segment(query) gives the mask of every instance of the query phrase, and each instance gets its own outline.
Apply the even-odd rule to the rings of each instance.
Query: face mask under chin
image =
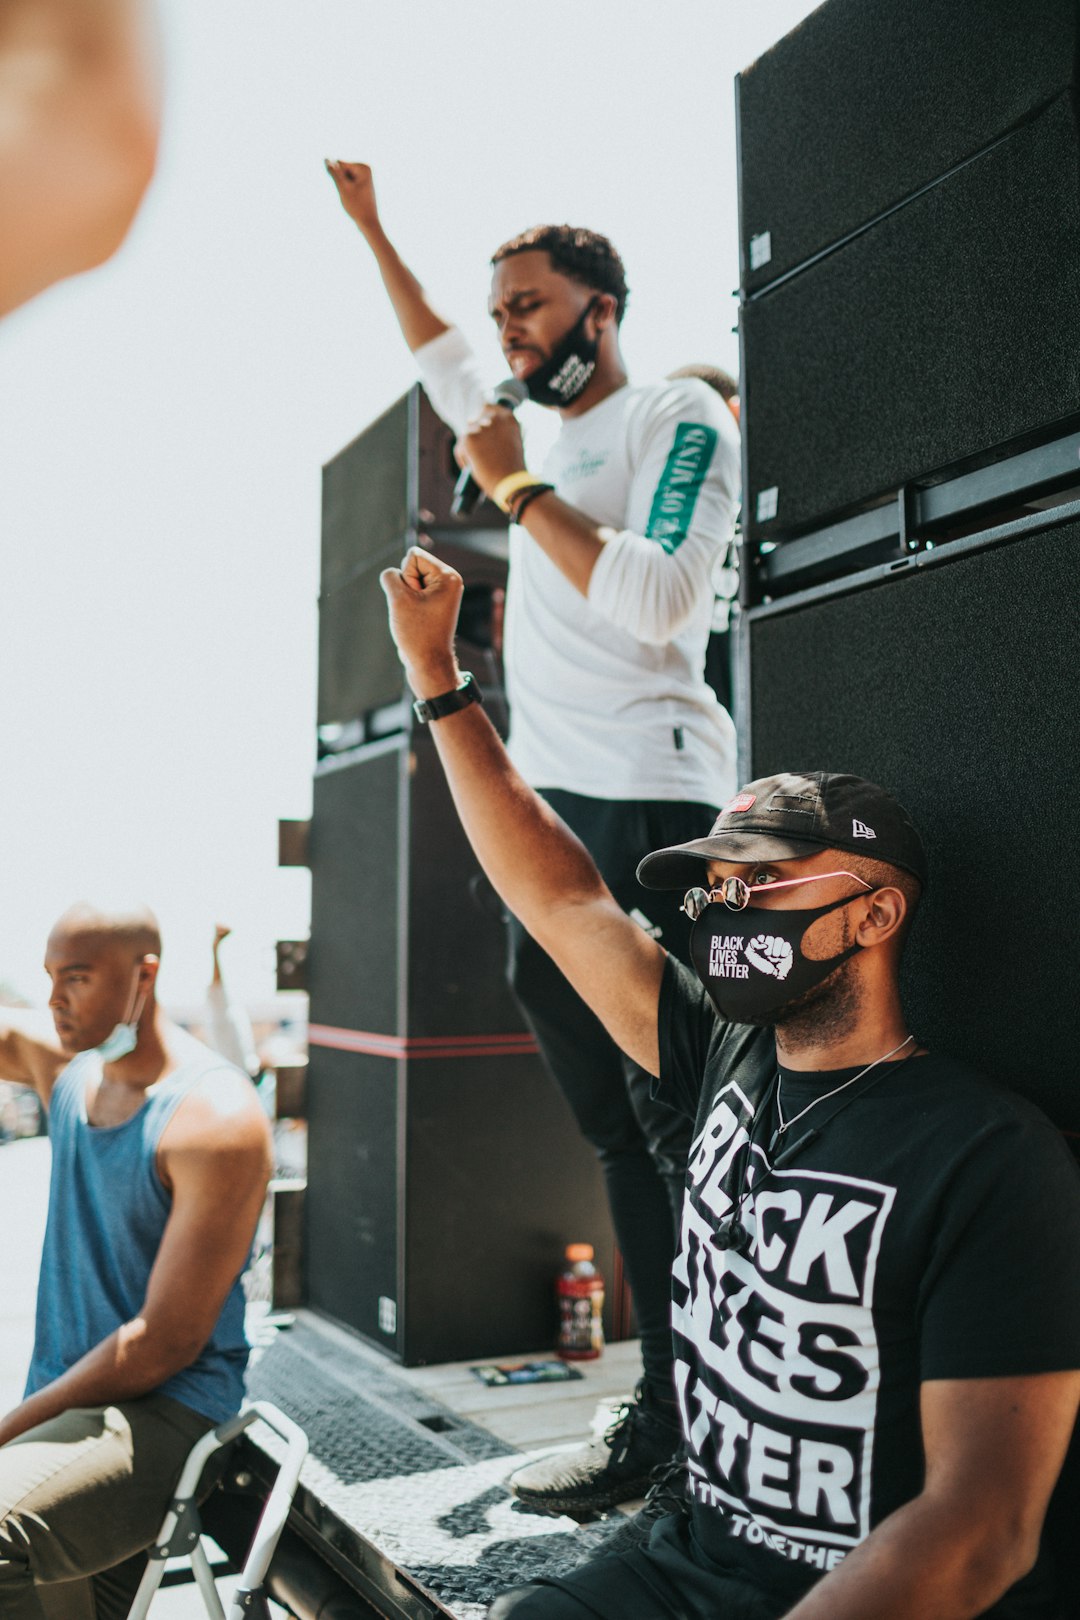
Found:
[[[138,1026],[147,996],[138,997],[138,972],[135,980],[126,1018],[115,1025],[109,1035],[93,1049],[105,1064],[117,1062],[135,1050],[138,1040]]]
[[[576,322],[555,346],[547,359],[524,379],[530,400],[541,405],[558,408],[567,406],[578,399],[590,382],[595,371],[600,338],[586,335],[585,324],[597,300],[591,299]]]

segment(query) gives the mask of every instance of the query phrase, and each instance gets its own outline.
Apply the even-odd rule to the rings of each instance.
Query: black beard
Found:
[[[857,1027],[864,997],[863,986],[855,966],[856,956],[842,963],[820,983],[783,1005],[762,1016],[742,1020],[758,1027],[770,1027],[783,1030],[785,1048],[792,1052],[808,1047],[829,1046],[846,1038]],[[842,948],[847,949],[851,943],[849,920],[845,914],[843,921]]]

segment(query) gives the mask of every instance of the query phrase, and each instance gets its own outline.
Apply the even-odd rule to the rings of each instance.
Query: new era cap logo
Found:
[[[743,792],[738,794],[726,803],[723,807],[722,813],[737,812],[743,812],[749,810],[756,801],[756,794]]]
[[[852,828],[852,836],[858,838],[863,838],[872,839],[876,838],[876,831],[858,819],[853,819]]]

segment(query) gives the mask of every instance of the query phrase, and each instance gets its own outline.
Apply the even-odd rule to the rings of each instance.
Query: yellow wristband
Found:
[[[539,481],[535,475],[524,469],[507,475],[499,481],[492,492],[491,498],[505,513],[510,511],[510,497],[523,488],[533,486]]]

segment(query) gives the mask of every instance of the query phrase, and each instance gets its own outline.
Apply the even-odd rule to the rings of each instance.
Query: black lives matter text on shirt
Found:
[[[661,1087],[684,1107],[699,1101],[672,1292],[677,1385],[687,1443],[695,1538],[707,1557],[791,1601],[840,1562],[887,1515],[919,1492],[923,1472],[918,1389],[922,1379],[1017,1375],[1080,1365],[1080,1178],[1057,1133],[1034,1108],[941,1056],[914,1058],[865,1091],[821,1103],[812,1120],[825,1128],[788,1167],[767,1173],[777,1059],[771,1032],[723,1024],[691,972],[669,960],[661,1003]],[[752,1238],[745,1254],[716,1245],[717,1230],[749,1187],[739,1215]],[[825,1078],[810,1076],[783,1091],[787,1118],[830,1087]],[[1039,1571],[1028,1578],[1025,1614],[1038,1614]],[[1007,1598],[992,1613],[1010,1616]]]

